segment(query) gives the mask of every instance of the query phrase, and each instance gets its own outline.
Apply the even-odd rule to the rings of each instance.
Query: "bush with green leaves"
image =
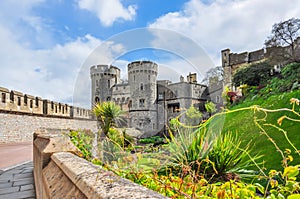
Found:
[[[245,84],[249,85],[250,86],[257,86],[266,84],[272,77],[271,69],[272,71],[274,67],[267,62],[261,62],[259,63],[251,64],[250,66],[241,69],[236,72],[233,77],[233,83],[235,86],[239,86]]]
[[[68,135],[69,136],[71,141],[82,153],[83,158],[90,160],[92,159],[92,155],[91,151],[92,149],[93,133],[89,131],[86,130],[82,131],[81,130],[75,131],[73,130],[69,132]]]

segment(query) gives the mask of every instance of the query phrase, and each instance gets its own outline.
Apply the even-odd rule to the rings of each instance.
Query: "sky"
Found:
[[[0,5],[0,86],[32,95],[55,101],[87,107],[90,105],[90,86],[89,69],[92,65],[103,64],[113,64],[122,70],[122,78],[126,79],[126,67],[128,63],[138,60],[150,60],[159,64],[159,79],[169,79],[174,82],[178,81],[180,75],[186,76],[190,72],[197,72],[199,81],[210,68],[221,65],[220,50],[230,48],[232,52],[253,51],[264,47],[264,42],[270,34],[273,24],[293,17],[300,18],[300,0],[294,0],[133,0],[27,0],[23,1],[11,0],[1,0]]]

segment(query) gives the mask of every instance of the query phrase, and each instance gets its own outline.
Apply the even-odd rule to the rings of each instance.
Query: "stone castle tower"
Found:
[[[91,78],[92,86],[91,84],[92,90],[92,98],[91,100],[92,104],[92,108],[94,104],[98,102],[109,101],[111,100],[111,89],[114,85],[119,83],[120,81],[120,69],[114,66],[102,65],[91,66],[90,71]]]
[[[129,114],[130,118],[130,126],[142,129],[146,132],[148,131],[152,131],[157,129],[157,110],[156,106],[157,92],[157,82],[158,66],[156,63],[149,61],[136,61],[128,64],[128,81],[130,88],[131,103],[130,108]]]
[[[120,69],[114,66],[102,65],[93,66],[90,68],[90,72],[92,84],[92,108],[96,102],[112,101],[121,107],[122,110],[126,113],[124,117],[125,122],[123,126],[137,129],[143,132],[143,136],[150,136],[166,130],[165,128],[170,118],[174,118],[180,114],[180,109],[184,110],[188,108],[192,105],[200,107],[200,104],[205,102],[208,96],[205,94],[208,87],[197,83],[196,73],[191,73],[187,76],[187,80],[186,82],[182,76],[179,82],[172,83],[170,80],[157,80],[158,72],[158,65],[151,61],[135,61],[127,64],[127,70],[128,80],[126,81],[120,79]]]

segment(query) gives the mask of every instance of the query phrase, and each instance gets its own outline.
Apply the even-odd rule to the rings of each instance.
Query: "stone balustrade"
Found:
[[[45,130],[43,131],[40,130],[35,132],[34,137],[34,173],[36,193],[36,199],[59,198],[78,198],[82,199],[87,198],[127,198],[167,198],[159,194],[144,187],[122,178],[109,171],[104,170],[93,164],[78,156],[80,152],[70,141],[68,137]]]

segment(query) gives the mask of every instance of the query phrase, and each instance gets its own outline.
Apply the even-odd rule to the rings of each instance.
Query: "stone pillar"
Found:
[[[43,172],[43,168],[47,166],[50,160],[51,155],[56,152],[66,151],[79,154],[80,152],[71,142],[67,136],[64,136],[60,134],[54,134],[53,132],[52,134],[50,130],[38,130],[34,133],[33,147],[33,151],[34,173],[35,186],[36,194],[36,199],[40,199],[44,198],[45,194],[45,190],[42,173]]]

